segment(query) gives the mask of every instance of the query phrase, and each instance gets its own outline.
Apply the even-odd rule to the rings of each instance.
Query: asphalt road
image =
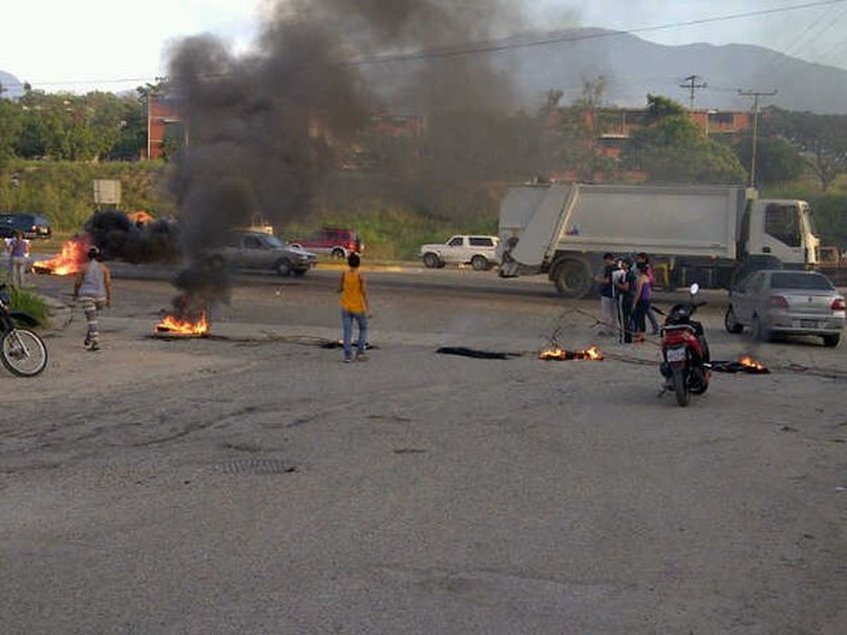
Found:
[[[623,347],[593,333],[595,301],[563,302],[543,280],[498,280],[494,274],[452,270],[368,273],[374,308],[369,362],[342,365],[340,351],[320,347],[340,335],[334,270],[286,280],[266,275],[238,276],[230,304],[213,310],[212,338],[174,341],[150,338],[153,325],[173,294],[167,270],[116,271],[115,306],[104,315],[105,347],[96,355],[82,351],[80,316],[48,335],[52,363],[42,376],[27,381],[0,374],[3,414],[0,424],[0,621],[4,633],[124,632],[209,633],[659,633],[841,633],[847,620],[847,476],[844,390],[847,348],[825,349],[812,339],[759,345],[721,331],[722,293],[709,294],[702,315],[716,358],[752,353],[771,368],[769,376],[715,375],[709,391],[684,410],[658,391],[656,343]],[[561,344],[572,349],[598,343],[607,355],[603,362],[541,362],[534,356],[558,326]],[[509,360],[482,360],[435,354],[441,344],[519,353]],[[37,278],[38,289],[59,299],[71,290],[69,280]]]

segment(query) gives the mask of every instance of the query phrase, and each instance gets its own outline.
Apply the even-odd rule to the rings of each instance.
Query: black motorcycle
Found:
[[[698,307],[706,303],[694,301],[699,287],[695,282],[690,289],[690,301],[674,305],[666,315],[664,324],[661,329],[661,344],[662,360],[660,371],[664,379],[664,390],[674,391],[679,406],[688,406],[689,394],[704,394],[708,388],[711,372],[709,349],[702,324],[692,318]]]
[[[0,283],[0,360],[9,371],[17,376],[30,377],[37,375],[45,369],[48,359],[47,348],[39,335],[27,328],[19,328],[18,324],[33,327],[37,325],[37,320],[25,313],[11,310],[11,300],[5,284]]]

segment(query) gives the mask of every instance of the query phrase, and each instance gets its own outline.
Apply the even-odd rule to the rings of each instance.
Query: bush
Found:
[[[43,327],[48,324],[48,315],[49,311],[47,306],[43,299],[27,291],[11,288],[10,293],[11,306],[12,310],[24,312],[30,315],[37,320],[38,324]]]

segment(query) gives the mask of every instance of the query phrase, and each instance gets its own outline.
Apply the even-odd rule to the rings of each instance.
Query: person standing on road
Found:
[[[14,237],[10,240],[8,245],[10,273],[12,286],[21,289],[23,286],[23,281],[28,262],[30,250],[30,242],[24,238],[23,232],[17,230]]]
[[[613,277],[618,323],[618,343],[631,343],[633,328],[631,307],[636,284],[635,275],[632,271],[632,261],[628,258],[624,258],[621,262],[620,271],[613,272]]]
[[[87,252],[88,262],[82,264],[76,278],[74,286],[74,299],[79,298],[86,318],[87,330],[84,345],[90,351],[95,351],[99,349],[100,345],[98,311],[111,305],[112,289],[110,270],[102,262],[101,251],[96,247],[92,246]]]
[[[344,362],[353,362],[352,341],[352,333],[354,319],[358,326],[357,350],[355,360],[360,361],[366,361],[365,347],[367,342],[368,324],[368,299],[365,278],[359,269],[360,263],[360,256],[354,252],[348,256],[348,267],[342,274],[337,291],[341,294],[340,302],[342,311]]]
[[[636,255],[636,261],[645,263],[646,267],[646,273],[649,279],[650,289],[652,291],[655,284],[655,280],[652,267],[650,264],[648,255],[644,252],[642,252]],[[658,335],[660,331],[658,322],[654,311],[651,305],[649,305],[646,316],[650,323],[652,328],[653,335]]]
[[[646,272],[647,264],[640,261],[637,265],[637,272],[636,285],[633,300],[633,318],[635,335],[634,341],[639,343],[645,341],[646,325],[646,317],[651,305],[651,301],[652,291],[649,279]]]
[[[615,255],[608,252],[603,256],[604,266],[601,274],[595,276],[595,282],[600,283],[600,327],[598,331],[598,335],[606,335],[610,334],[614,335],[614,325],[616,321],[614,303],[614,289],[612,279],[612,273],[616,268]]]

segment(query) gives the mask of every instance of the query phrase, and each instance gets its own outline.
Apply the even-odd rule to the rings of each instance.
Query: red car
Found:
[[[324,227],[314,235],[306,238],[291,241],[291,245],[301,247],[317,253],[325,253],[334,258],[345,259],[352,253],[361,253],[365,247],[355,231],[348,229]]]

